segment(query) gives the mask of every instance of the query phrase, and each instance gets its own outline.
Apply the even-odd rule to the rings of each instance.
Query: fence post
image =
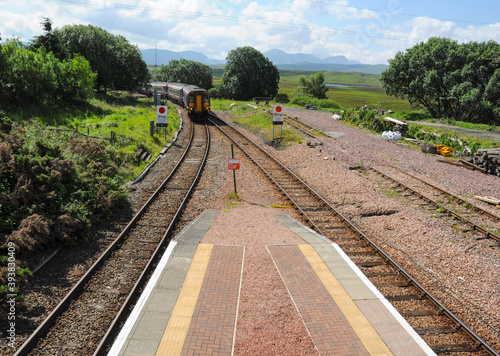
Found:
[[[155,133],[155,120],[150,120],[150,135],[153,137]]]

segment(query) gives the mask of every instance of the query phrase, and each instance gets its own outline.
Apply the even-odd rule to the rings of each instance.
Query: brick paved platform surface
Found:
[[[174,240],[155,272],[143,298],[139,301],[109,354],[113,356],[178,355],[232,355],[238,317],[238,305],[245,260],[245,246],[199,244],[200,240],[216,219],[218,212],[207,211],[181,233],[181,237]],[[267,249],[320,355],[394,355],[417,356],[434,354],[431,350],[359,271],[338,247],[287,215],[274,217],[305,242],[297,245],[268,245]]]
[[[297,246],[268,246],[279,271],[308,330],[318,350],[321,355],[345,355],[360,356],[369,354],[360,339],[315,272],[300,250]]]
[[[210,259],[193,317],[182,352],[184,356],[197,354],[216,355],[231,355],[232,351],[236,322],[244,250],[243,246],[214,246]]]

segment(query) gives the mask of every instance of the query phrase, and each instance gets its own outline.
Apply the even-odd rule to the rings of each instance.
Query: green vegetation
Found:
[[[397,113],[408,113],[416,110],[405,100],[386,95],[383,89],[374,87],[373,88],[357,87],[329,87],[328,98],[339,103],[341,107],[345,109],[354,108],[358,108],[366,105],[374,109],[378,109],[391,110]]]
[[[429,144],[438,145],[444,145],[453,148],[455,152],[462,152],[467,145],[473,154],[480,148],[488,148],[496,146],[494,142],[484,140],[474,137],[461,136],[451,133],[447,130],[434,127],[417,124],[409,121],[408,128],[407,137],[420,140]],[[393,123],[384,120],[374,110],[347,110],[342,115],[342,120],[359,127],[367,130],[379,133],[392,130]]]
[[[340,105],[336,102],[332,100],[326,99],[319,99],[315,97],[309,96],[294,96],[290,103],[290,104],[295,105],[300,107],[304,107],[306,105],[312,105],[316,107],[320,110],[327,110],[331,111],[335,110],[339,110],[341,109]]]
[[[234,193],[227,194],[225,197],[225,204],[227,208],[228,209],[223,211],[225,212],[229,212],[232,207],[242,204],[241,199],[238,194],[233,192]]]
[[[36,37],[32,42],[29,48],[34,49],[45,48],[47,52],[52,52],[55,57],[60,60],[70,60],[77,54],[84,57],[90,64],[93,71],[97,73],[96,90],[123,90],[130,91],[140,88],[145,88],[149,82],[150,76],[148,69],[137,46],[132,46],[124,36],[114,35],[98,27],[90,25],[67,25],[60,29],[52,30],[52,22],[46,17],[42,25],[46,34]]]
[[[149,136],[150,121],[155,119],[156,113],[151,99],[141,100],[117,93],[113,95],[99,95],[86,104],[70,105],[60,109],[56,107],[49,111],[45,107],[22,110],[11,109],[10,119],[0,112],[0,255],[2,255],[8,241],[14,242],[18,251],[19,267],[24,267],[24,262],[47,246],[64,243],[70,246],[86,241],[89,231],[95,224],[108,218],[125,199],[126,195],[123,184],[142,170],[146,164],[135,157],[134,153],[139,148],[145,148],[155,156],[171,140],[179,125],[179,118],[176,109],[169,110],[169,123],[166,141],[163,132]],[[98,137],[110,138],[112,130],[116,135],[116,140],[112,143],[107,139],[93,139],[79,135],[73,130],[62,130],[78,127],[80,133]]]
[[[327,95],[328,89],[324,83],[325,78],[323,71],[319,71],[310,77],[300,76],[298,80],[298,86],[294,89],[293,94],[294,97],[303,96],[308,96],[313,97],[319,99],[327,99]]]
[[[248,100],[257,97],[274,97],[278,92],[278,87],[280,78],[278,68],[271,63],[262,53],[255,49],[247,46],[238,48],[229,52],[223,75],[220,83],[209,92],[213,98],[232,98],[236,100]]]
[[[390,62],[390,67],[383,72],[380,79],[387,94],[406,99],[411,103],[416,103],[425,107],[434,118],[445,118],[461,121],[499,125],[500,121],[500,70],[496,61],[484,60],[483,58],[499,57],[500,45],[493,41],[479,43],[471,42],[461,44],[446,38],[430,38],[426,43],[422,42],[409,49],[405,53],[399,52]]]
[[[245,102],[238,102],[226,100],[212,100],[212,108],[216,110],[230,111],[234,122],[262,137],[265,142],[281,147],[285,147],[294,142],[302,142],[302,136],[297,131],[289,128],[285,123],[282,128],[282,140],[273,140],[273,133],[272,114],[262,111],[261,108],[253,108],[252,106],[248,106]],[[280,132],[280,126],[274,126],[274,139],[279,138]]]
[[[171,60],[168,65],[161,67],[158,73],[157,78],[158,81],[184,83],[195,85],[208,90],[208,89],[212,88],[212,72],[209,66],[198,62],[184,59],[178,60]]]
[[[96,76],[92,71],[88,61],[83,57],[76,55],[72,58],[67,60],[59,60],[51,52],[49,53],[42,47],[33,51],[24,48],[18,40],[11,40],[0,46],[0,103],[7,105],[53,105],[63,102],[69,102],[79,100],[86,100],[93,95],[93,87]]]

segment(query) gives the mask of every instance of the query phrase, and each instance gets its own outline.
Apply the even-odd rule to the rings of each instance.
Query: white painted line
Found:
[[[234,355],[234,350],[236,338],[237,327],[240,304],[241,293],[243,276],[245,258],[246,248],[247,247],[243,246],[242,245],[243,249],[242,264],[240,274],[240,279],[238,295],[238,299],[237,304],[236,313],[233,336],[231,355],[232,356]]]
[[[130,333],[141,312],[164,269],[171,255],[174,248],[178,242],[171,240],[166,250],[153,274],[135,307],[134,307],[132,311],[109,352],[107,356],[118,356]]]
[[[331,242],[333,246],[351,268],[365,284],[376,296],[384,305],[387,309],[393,316],[401,325],[405,330],[415,341],[427,355],[436,355],[434,351],[427,345],[420,336],[408,323],[401,315],[393,306],[378,290],[372,283],[354,263],[336,243]]]

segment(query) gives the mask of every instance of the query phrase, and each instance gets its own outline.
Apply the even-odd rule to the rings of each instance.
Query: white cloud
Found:
[[[398,51],[402,51],[433,36],[448,37],[460,41],[487,41],[491,39],[500,42],[500,24],[490,25],[475,24],[465,27],[458,23],[422,16],[412,18],[408,21],[402,22],[407,16],[398,16],[404,9],[400,0],[388,0],[386,7],[376,11],[351,6],[352,0],[282,0],[275,2],[260,0],[220,0],[213,2],[202,0],[171,0],[167,1],[147,0],[95,0],[91,3],[37,0],[26,0],[17,2],[10,1],[0,11],[0,34],[4,40],[13,36],[28,41],[44,32],[40,24],[45,16],[50,18],[55,28],[76,24],[91,24],[102,28],[112,33],[124,35],[129,41],[143,49],[157,47],[176,51],[189,50],[202,52],[211,58],[222,59],[231,50],[241,46],[252,46],[263,52],[275,48],[291,53],[308,53],[323,58],[334,55],[343,55],[350,59],[368,63],[384,63]]]

